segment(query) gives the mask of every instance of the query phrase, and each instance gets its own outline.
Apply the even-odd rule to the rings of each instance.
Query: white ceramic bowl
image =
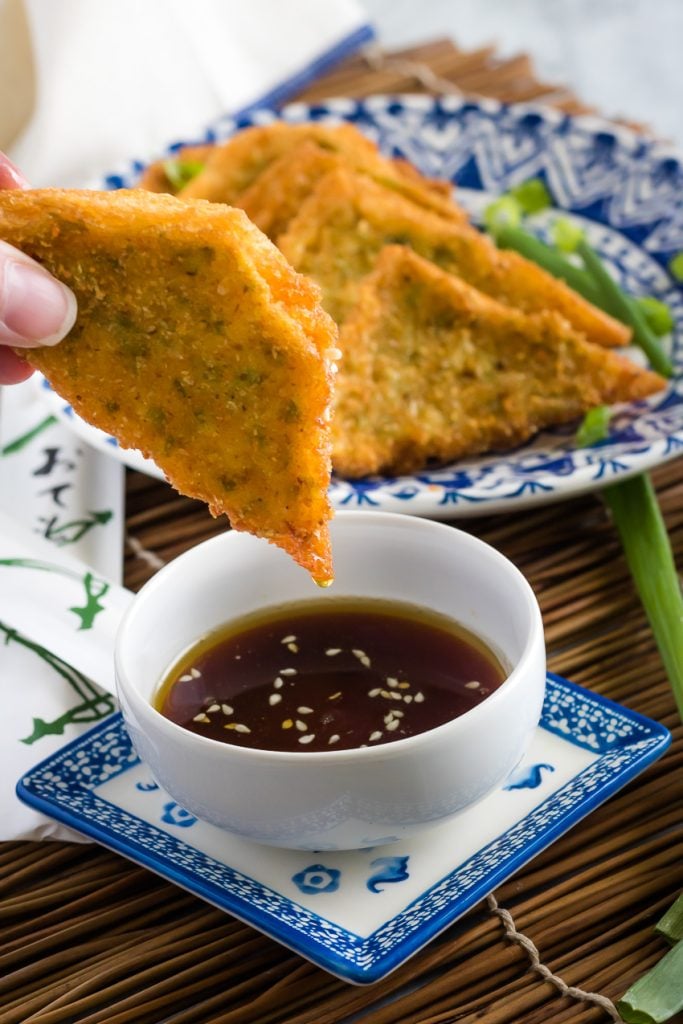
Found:
[[[243,533],[230,532],[198,545],[162,569],[137,595],[122,621],[116,642],[116,670],[121,706],[135,749],[170,796],[196,816],[251,840],[283,847],[314,849],[361,848],[395,840],[458,813],[500,785],[524,754],[540,717],[545,685],[545,655],[540,611],[530,586],[511,562],[484,542],[449,526],[408,516],[355,512],[338,512],[331,527],[337,580],[329,590],[320,590],[281,550]],[[348,596],[400,600],[450,616],[488,643],[510,672],[504,683],[480,704],[458,718],[425,733],[373,748],[293,753],[237,747],[193,734],[163,717],[150,703],[161,679],[178,656],[204,634],[231,620],[260,609],[308,599],[321,602]]]

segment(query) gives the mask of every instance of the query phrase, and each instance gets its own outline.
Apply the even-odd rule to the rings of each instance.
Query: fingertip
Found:
[[[0,342],[19,347],[33,347],[53,345],[63,339],[74,325],[77,314],[76,298],[69,288],[24,254],[0,241]]]
[[[13,350],[6,346],[0,344],[0,385],[11,385],[21,383],[29,378],[33,372],[33,368],[23,359],[16,354]]]

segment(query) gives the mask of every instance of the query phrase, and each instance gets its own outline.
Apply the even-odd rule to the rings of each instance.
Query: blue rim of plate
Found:
[[[23,801],[246,922],[344,980],[363,985],[377,981],[399,966],[501,883],[660,757],[671,743],[670,732],[661,724],[549,672],[541,727],[568,742],[600,756],[538,806],[423,893],[366,938],[349,931],[224,864],[94,793],[94,788],[139,763],[119,712],[114,714],[37,765],[17,783],[17,794]]]
[[[264,108],[239,118],[224,118],[211,125],[201,138],[172,143],[167,152],[173,155],[183,144],[223,140],[242,128],[275,120],[350,122],[377,142],[384,154],[409,158],[423,173],[453,181],[460,199],[476,218],[483,192],[492,196],[534,176],[543,179],[558,209],[579,219],[590,239],[630,292],[655,296],[670,305],[676,324],[671,353],[677,374],[665,391],[642,402],[615,408],[609,437],[595,446],[579,450],[573,445],[574,427],[548,431],[512,452],[469,459],[404,477],[374,477],[353,481],[334,477],[329,494],[334,507],[376,509],[445,518],[480,515],[575,496],[647,470],[680,454],[683,449],[683,291],[666,270],[670,258],[683,248],[683,166],[669,146],[593,117],[572,117],[554,109],[532,104],[504,105],[494,101],[418,96],[376,96],[363,100],[338,99],[310,105],[295,103],[278,112]],[[105,178],[106,188],[134,187],[145,164],[133,160]],[[543,213],[528,223],[544,237],[553,214]],[[118,456],[139,469],[140,454]],[[104,436],[111,452],[116,440]]]

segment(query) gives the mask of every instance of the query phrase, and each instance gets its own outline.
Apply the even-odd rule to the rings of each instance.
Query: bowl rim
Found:
[[[280,764],[342,764],[394,759],[444,738],[449,731],[455,737],[484,714],[524,679],[528,663],[539,647],[545,657],[543,625],[540,609],[534,592],[525,576],[513,562],[491,545],[467,532],[449,524],[396,513],[343,510],[335,513],[334,520],[379,528],[388,522],[410,531],[439,531],[446,537],[455,535],[458,543],[480,550],[514,580],[524,601],[529,620],[528,634],[522,651],[516,663],[501,684],[479,703],[459,716],[429,730],[373,747],[356,747],[337,750],[309,751],[281,751],[257,747],[244,747],[199,735],[168,719],[144,697],[122,669],[122,650],[129,626],[142,602],[153,600],[157,590],[165,588],[167,578],[180,570],[179,566],[201,549],[239,543],[245,538],[254,539],[251,535],[232,529],[201,542],[179,555],[160,569],[137,593],[122,617],[115,638],[114,659],[117,690],[150,722],[172,739],[209,751],[213,750],[216,757],[231,761],[235,759],[258,762],[274,761]]]

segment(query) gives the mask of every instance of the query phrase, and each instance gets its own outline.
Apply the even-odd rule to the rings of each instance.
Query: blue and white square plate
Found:
[[[112,716],[35,767],[18,783],[17,794],[27,803],[246,922],[344,980],[359,984],[375,982],[399,966],[461,915],[660,756],[671,742],[664,726],[556,676],[549,674],[541,723],[524,762],[514,770],[504,787],[455,819],[431,829],[419,837],[383,847],[350,852],[278,850],[243,841],[188,814],[159,787],[134,752],[120,713]]]
[[[635,296],[653,296],[670,306],[675,326],[668,345],[675,372],[667,388],[645,400],[614,407],[607,438],[591,447],[577,447],[574,426],[545,431],[513,451],[474,458],[396,478],[381,476],[355,480],[333,477],[330,493],[332,507],[374,509],[446,519],[484,515],[569,498],[648,470],[683,452],[683,290],[668,270],[671,259],[683,250],[683,163],[670,146],[594,117],[574,117],[538,104],[503,105],[493,100],[408,95],[331,100],[311,105],[294,103],[279,111],[260,109],[238,119],[223,118],[207,128],[202,139],[180,140],[168,147],[170,155],[185,143],[222,141],[245,127],[281,119],[294,124],[308,121],[349,122],[377,143],[383,154],[407,158],[424,174],[453,182],[460,202],[476,222],[491,198],[530,178],[542,179],[555,205],[529,219],[528,228],[545,238],[559,210],[575,221],[627,291]],[[41,391],[44,402],[84,439],[132,467],[162,479],[162,471],[138,452],[119,448],[115,439],[83,422],[64,401],[47,389]],[[105,188],[135,187],[144,164],[132,160],[102,182]]]

